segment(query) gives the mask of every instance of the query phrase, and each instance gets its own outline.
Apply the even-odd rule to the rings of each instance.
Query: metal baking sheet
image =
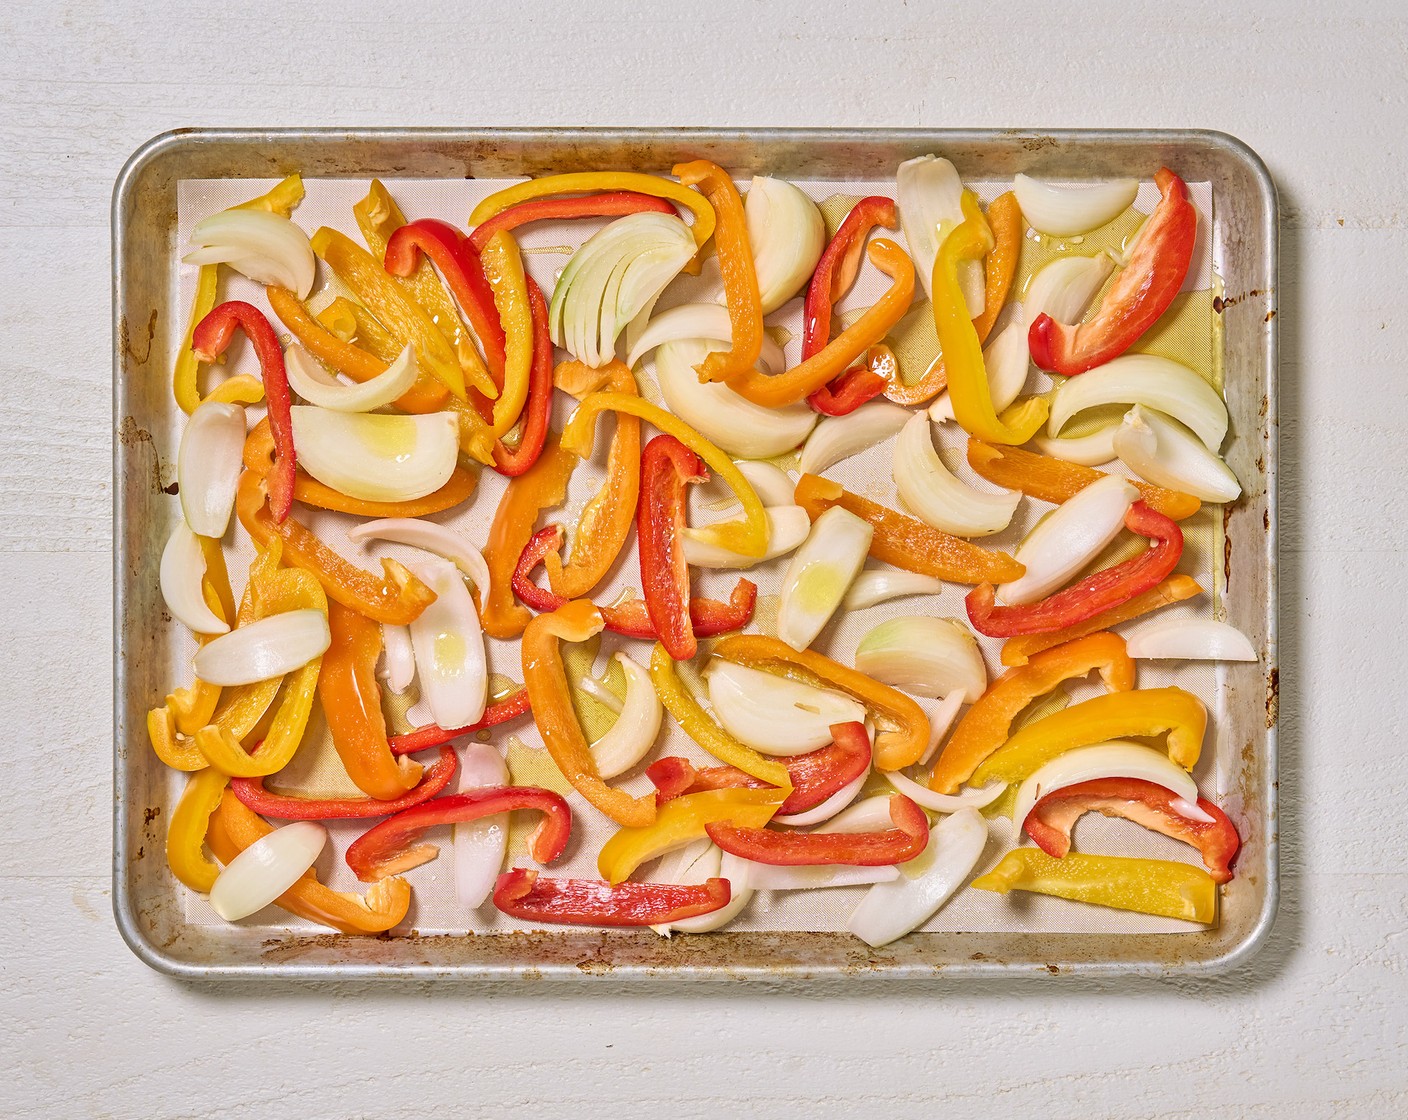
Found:
[[[1208,133],[967,133],[700,132],[466,133],[394,131],[356,134],[194,132],[158,137],[133,156],[114,195],[116,678],[114,903],[122,933],[141,957],[158,968],[187,976],[276,971],[284,975],[668,975],[692,977],[967,974],[1031,970],[1167,973],[1223,968],[1251,950],[1268,928],[1275,904],[1274,627],[1274,193],[1256,157],[1228,138]],[[143,622],[160,615],[153,574],[169,519],[160,462],[174,450],[168,371],[188,306],[176,282],[177,194],[197,180],[264,179],[299,169],[307,179],[438,180],[447,195],[464,194],[465,181],[618,166],[662,170],[689,156],[707,155],[743,179],[759,172],[844,186],[891,178],[899,160],[933,150],[952,157],[966,180],[1005,180],[1022,170],[1054,179],[1147,174],[1162,161],[1193,182],[1207,182],[1214,196],[1209,260],[1223,283],[1224,375],[1233,428],[1227,459],[1247,484],[1245,496],[1224,518],[1218,604],[1264,653],[1261,665],[1221,667],[1209,754],[1218,793],[1242,826],[1247,842],[1216,929],[1174,935],[1143,932],[993,932],[991,925],[916,934],[876,952],[843,933],[758,930],[661,941],[649,932],[429,933],[445,923],[420,921],[421,933],[364,941],[280,926],[233,927],[192,921],[161,857],[170,782],[145,742],[145,709],[166,689],[179,636]]]

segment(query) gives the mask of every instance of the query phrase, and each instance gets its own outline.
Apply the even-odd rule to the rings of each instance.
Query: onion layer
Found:
[[[751,886],[759,890],[811,890],[887,883],[899,877],[900,871],[893,865],[859,866],[837,864],[829,865],[773,865],[749,862],[748,877]]]
[[[831,725],[865,720],[865,707],[844,693],[814,687],[781,676],[716,658],[707,671],[708,696],[715,716],[726,731],[750,747],[770,756],[794,756],[818,749],[832,742]]]
[[[900,163],[896,176],[897,204],[905,241],[926,295],[932,299],[932,272],[937,251],[945,236],[964,220],[961,203],[963,185],[952,162],[930,154]],[[975,318],[983,313],[985,302],[983,261],[961,261],[958,278],[970,316]]]
[[[693,845],[679,851],[677,861],[665,856],[672,864],[671,868],[663,868],[657,881],[688,885],[702,883],[715,876],[727,879],[730,885],[730,901],[718,910],[705,914],[651,927],[658,934],[668,937],[674,932],[701,933],[713,931],[727,925],[746,907],[753,893],[750,881],[750,871],[755,865],[730,853],[725,853],[708,841],[702,841],[703,846]]]
[[[1092,256],[1063,256],[1047,264],[1030,279],[1024,298],[1025,326],[1026,332],[1042,313],[1048,314],[1059,323],[1070,325],[1078,323],[1115,267],[1113,262],[1105,253]]]
[[[901,430],[914,414],[909,409],[884,401],[873,401],[862,405],[847,415],[825,418],[820,422],[807,440],[799,465],[801,472],[819,475],[833,465],[889,438]]]
[[[929,417],[920,411],[908,420],[896,443],[893,474],[899,497],[916,516],[933,527],[956,536],[977,537],[1000,532],[1009,525],[1022,496],[1020,491],[987,492],[978,490],[958,480],[944,465],[932,443]]]
[[[1033,179],[1023,173],[1014,178],[1014,191],[1023,216],[1031,227],[1044,234],[1059,237],[1075,236],[1091,232],[1122,214],[1134,201],[1140,185],[1137,179],[1124,179],[1070,186],[1059,186]]]
[[[896,771],[883,771],[883,776],[897,791],[909,797],[922,807],[935,812],[947,814],[969,809],[980,809],[996,801],[1005,791],[1008,785],[1004,782],[996,782],[955,795],[940,794]]]
[[[1115,452],[1126,465],[1142,478],[1157,485],[1191,494],[1203,501],[1221,503],[1234,501],[1241,493],[1240,483],[1222,458],[1184,427],[1153,410],[1146,410],[1137,405],[1127,413],[1121,426],[1115,431],[1112,441]]]
[[[490,586],[490,576],[487,565],[481,553],[455,531],[431,521],[415,518],[385,518],[362,523],[348,530],[347,535],[350,540],[361,543],[371,539],[380,539],[426,550],[454,563],[464,575],[470,579],[482,596],[488,593]]]
[[[273,615],[241,626],[208,642],[197,651],[193,660],[195,674],[199,679],[222,687],[249,684],[281,676],[303,666],[326,651],[331,642],[326,613],[315,608],[304,608]]]
[[[409,344],[386,370],[367,381],[354,385],[345,384],[328,374],[302,347],[294,344],[285,351],[285,365],[290,386],[303,399],[311,404],[341,412],[367,412],[390,404],[409,390],[415,382],[419,372],[413,349]]]
[[[326,843],[328,830],[314,821],[297,821],[271,831],[240,852],[220,873],[210,891],[209,900],[213,910],[227,921],[236,921],[255,913],[272,903],[293,885],[315,862]]]
[[[756,175],[751,181],[745,203],[745,212],[748,235],[753,254],[763,313],[768,315],[797,294],[810,278],[817,265],[824,247],[826,233],[824,220],[816,204],[796,186],[783,180]]]
[[[847,611],[865,609],[896,598],[926,594],[941,594],[945,588],[943,582],[935,577],[894,568],[864,570],[856,577],[842,604]]]
[[[1114,446],[1114,437],[1120,426],[1119,422],[1113,422],[1083,437],[1058,438],[1046,436],[1038,436],[1032,441],[1040,452],[1052,457],[1086,466],[1101,466],[1113,461],[1116,457]]]
[[[772,822],[790,827],[811,826],[826,822],[853,803],[868,781],[869,772],[861,774],[816,806],[803,812],[774,817]]]
[[[794,554],[783,581],[777,620],[778,637],[796,650],[805,650],[818,635],[835,612],[867,557],[874,530],[870,524],[836,505],[828,509],[814,522],[806,540]]]
[[[1185,365],[1165,358],[1143,354],[1126,354],[1066,381],[1052,395],[1048,427],[1050,434],[1057,435],[1072,417],[1089,408],[1111,404],[1132,405],[1139,404],[1170,415],[1192,430],[1210,451],[1217,452],[1229,427],[1227,409],[1219,394],[1202,377]]]
[[[620,664],[626,679],[626,696],[621,712],[608,731],[590,747],[602,779],[610,779],[635,766],[650,750],[659,734],[663,713],[662,705],[651,683],[648,671],[619,651],[614,658]]]
[[[1141,779],[1162,786],[1195,807],[1198,797],[1197,786],[1191,776],[1160,750],[1125,741],[1113,741],[1066,752],[1042,766],[1021,783],[1014,806],[1013,819],[1019,831],[1036,802],[1053,791],[1083,782],[1112,777]]]
[[[237,405],[207,400],[197,407],[183,430],[178,451],[177,466],[178,493],[186,522],[195,534],[216,538],[223,537],[232,511],[242,464],[243,447],[246,436],[245,410]]]
[[[308,298],[315,277],[315,258],[309,239],[302,229],[283,216],[262,210],[225,210],[204,219],[195,226],[190,241],[195,248],[181,259],[186,263],[198,265],[224,263],[261,285],[276,285],[293,291],[300,300]]]
[[[425,555],[405,564],[437,597],[409,625],[420,688],[436,723],[445,728],[467,727],[480,721],[487,703],[488,674],[482,630],[477,610],[457,568],[441,558]]]
[[[203,587],[205,562],[199,539],[184,521],[179,521],[162,552],[159,571],[159,585],[164,600],[173,617],[197,634],[225,634],[231,628],[214,613],[205,601]]]
[[[502,869],[507,849],[510,814],[503,813],[468,822],[458,822],[453,826],[454,880],[457,901],[467,908],[476,908],[486,901]],[[508,785],[510,780],[509,771],[497,748],[489,743],[470,742],[462,751],[457,791],[464,794],[480,788]]]
[[[690,303],[671,308],[652,318],[636,338],[629,339],[630,346],[626,364],[631,368],[650,351],[667,343],[693,339],[717,340],[725,344],[731,343],[732,328],[727,307],[712,303]],[[782,348],[771,338],[765,334],[762,342],[761,363],[772,372],[782,372],[785,364]]]
[[[405,626],[384,623],[382,627],[383,643],[383,664],[382,675],[391,691],[397,695],[403,694],[415,678],[414,653],[409,629]]]
[[[299,465],[319,481],[348,496],[367,501],[406,502],[431,494],[448,481],[458,461],[458,422],[453,412],[407,415],[344,413],[302,404],[291,409],[293,431]]]
[[[701,529],[685,528],[682,533],[684,554],[687,565],[703,568],[734,569],[750,568],[762,562],[784,555],[800,546],[810,531],[811,523],[805,509],[794,505],[765,508],[769,534],[767,549],[761,557],[750,557],[721,547],[702,538]]]
[[[1020,305],[1014,305],[1014,320],[990,342],[984,351],[984,361],[995,411],[1001,413],[1018,398],[1026,384],[1030,365],[1030,354]],[[928,409],[929,418],[937,423],[955,420],[950,395],[946,390],[938,396]]]
[[[1148,659],[1176,659],[1256,662],[1258,657],[1250,641],[1236,628],[1226,623],[1207,619],[1185,618],[1155,618],[1133,627],[1126,635],[1126,648],[1130,657]]]
[[[793,505],[795,498],[795,483],[785,471],[770,463],[751,460],[742,460],[734,463],[739,471],[754,489],[763,505],[768,508]]]
[[[976,701],[988,687],[986,669],[975,638],[966,626],[953,620],[926,616],[908,616],[888,620],[876,626],[861,640],[855,655],[855,668],[878,680],[917,695],[932,698],[962,692],[969,703]]]

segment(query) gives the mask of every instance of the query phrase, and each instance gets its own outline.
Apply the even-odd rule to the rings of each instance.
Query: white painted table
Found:
[[[381,4],[259,4],[247,19],[223,5],[70,2],[8,5],[0,14],[0,248],[6,261],[0,335],[5,392],[0,537],[8,679],[0,802],[0,904],[9,926],[0,960],[0,1116],[100,1116],[487,1116],[537,1098],[543,1116],[663,1114],[1125,1117],[1214,1115],[1386,1117],[1408,1115],[1408,887],[1401,660],[1408,510],[1403,483],[1407,325],[1404,294],[1408,25],[1398,4],[1326,5],[1312,18],[1209,2],[1130,23],[1127,3],[975,5],[973,28],[936,4],[793,3],[791,13],[733,0],[666,15],[617,4],[509,6],[422,2],[418,27]],[[153,133],[179,125],[557,124],[1190,126],[1226,129],[1259,150],[1281,187],[1282,910],[1271,945],[1245,970],[1211,982],[1095,984],[1057,978],[1001,984],[459,988],[187,986],[152,973],[123,947],[110,916],[109,188],[126,154]]]

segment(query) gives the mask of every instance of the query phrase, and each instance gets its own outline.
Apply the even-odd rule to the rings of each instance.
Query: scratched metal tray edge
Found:
[[[1185,976],[1214,974],[1244,964],[1268,938],[1279,902],[1277,813],[1276,368],[1277,200],[1267,167],[1247,145],[1224,133],[1199,130],[914,130],[493,129],[254,130],[182,129],[157,135],[132,153],[115,182],[112,205],[114,385],[114,795],[113,910],[119,932],[136,956],[158,971],[185,979],[267,976],[290,980],[389,978],[487,980],[597,977],[794,980],[846,976],[900,979],[1018,975]],[[133,643],[160,640],[137,624],[154,596],[155,542],[148,510],[162,499],[158,452],[135,418],[169,402],[168,363],[183,322],[171,283],[176,181],[196,177],[272,177],[298,169],[308,176],[480,177],[601,166],[667,166],[686,155],[709,155],[734,170],[838,178],[891,174],[898,160],[933,149],[951,156],[966,177],[1009,177],[1019,171],[1071,177],[1146,172],[1160,161],[1215,184],[1214,261],[1226,285],[1224,365],[1234,436],[1227,455],[1240,476],[1254,481],[1227,521],[1226,574],[1249,572],[1256,595],[1238,592],[1228,603],[1229,619],[1260,640],[1264,662],[1231,673],[1239,720],[1218,728],[1220,735],[1247,734],[1233,793],[1241,802],[1245,848],[1217,930],[1179,935],[929,933],[874,951],[844,933],[736,933],[660,939],[650,932],[567,931],[487,936],[412,936],[368,939],[187,926],[175,905],[178,890],[161,857],[166,823],[153,810],[155,770],[143,722],[156,682],[143,682]],[[145,324],[148,346],[138,356],[133,324]]]

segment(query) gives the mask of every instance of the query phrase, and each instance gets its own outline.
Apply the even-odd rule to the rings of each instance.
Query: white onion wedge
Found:
[[[920,703],[930,723],[930,741],[919,761],[919,765],[927,765],[946,738],[961,708],[967,701],[966,690],[954,690],[941,698],[935,703]]]
[[[471,909],[479,907],[487,900],[502,869],[506,853],[509,828],[509,814],[503,813],[468,822],[454,823],[452,836],[455,892],[459,904]],[[509,785],[509,771],[498,749],[492,744],[471,741],[462,751],[457,790],[462,794],[486,787]]]
[[[996,801],[1006,790],[1007,782],[996,782],[955,795],[940,794],[896,771],[882,771],[883,776],[897,791],[909,797],[923,808],[943,814],[955,813],[967,809],[980,809]]]
[[[1014,558],[1027,569],[1017,580],[999,585],[997,593],[1002,602],[1011,605],[1027,604],[1040,599],[1064,585],[1114,540],[1122,529],[1128,508],[1140,497],[1137,488],[1126,479],[1112,475],[1106,475],[1086,486],[1056,508],[1038,524],[1016,550]]]
[[[327,829],[314,821],[297,821],[275,829],[261,837],[238,854],[218,875],[209,895],[210,904],[219,916],[228,921],[236,921],[255,913],[272,903],[287,890],[314,864],[327,841]]]
[[[301,301],[309,296],[315,276],[315,258],[307,234],[287,218],[267,211],[233,209],[206,217],[193,228],[190,243],[193,249],[182,258],[183,262],[197,265],[224,263],[261,285],[275,285],[292,290]]]
[[[914,930],[929,920],[969,877],[981,858],[988,841],[988,825],[975,808],[964,808],[941,820],[932,830],[925,851],[899,868],[900,876],[890,882],[879,884],[869,891],[847,919],[847,930],[874,948],[879,948]]]
[[[589,675],[585,675],[578,680],[576,686],[579,691],[589,696],[604,707],[619,716],[624,709],[624,703],[614,692],[598,679]]]
[[[1114,268],[1113,262],[1105,253],[1092,256],[1063,256],[1045,265],[1029,281],[1024,297],[1023,307],[1026,331],[1043,312],[1064,325],[1078,324]]]
[[[298,405],[291,408],[293,435],[299,465],[319,481],[355,499],[390,502],[409,501],[432,494],[448,481],[458,461],[458,420],[452,412],[411,415],[344,413],[309,405]]]
[[[330,643],[330,633],[325,612],[312,608],[304,608],[273,615],[238,627],[208,642],[197,651],[193,660],[195,675],[201,680],[224,687],[253,683],[284,675],[303,666],[326,651]]]
[[[795,500],[795,483],[788,474],[772,463],[745,459],[734,462],[736,467],[754,489],[765,508],[793,505]]]
[[[622,668],[626,681],[626,696],[621,712],[608,731],[590,747],[601,777],[606,780],[615,777],[636,765],[654,745],[662,723],[663,708],[646,670],[626,655],[618,652],[614,656]]]
[[[409,629],[405,626],[383,623],[382,628],[383,646],[382,675],[392,693],[402,695],[415,679],[414,653]]]
[[[1088,233],[1108,223],[1125,211],[1133,203],[1139,187],[1137,179],[1121,179],[1079,185],[1061,186],[1033,179],[1023,173],[1014,178],[1014,191],[1023,216],[1031,227],[1044,234],[1057,237],[1067,237]]]
[[[881,623],[868,632],[858,645],[855,656],[855,669],[880,681],[916,695],[932,698],[962,692],[969,703],[976,701],[987,688],[987,673],[977,642],[967,626],[954,620],[927,616],[902,616]]]
[[[896,598],[928,594],[941,594],[945,588],[943,582],[936,577],[890,568],[864,570],[856,577],[843,601],[843,606],[847,611],[865,609]]]
[[[857,866],[840,864],[806,865],[773,865],[744,861],[749,863],[748,880],[753,888],[759,890],[810,890],[858,886],[889,882],[899,877],[900,871],[893,865]]]
[[[1035,802],[1053,791],[1084,782],[1113,777],[1135,778],[1164,787],[1186,802],[1201,818],[1207,815],[1196,809],[1198,790],[1192,777],[1160,750],[1126,741],[1112,741],[1065,752],[1039,768],[1022,783],[1017,792],[1012,819],[1020,831]]]
[[[920,412],[912,415],[901,432],[895,447],[893,475],[899,497],[913,514],[931,526],[956,536],[979,537],[1000,532],[1008,526],[1023,494],[1016,490],[980,491],[956,478],[943,463],[933,445],[927,413]]]
[[[807,538],[793,555],[783,581],[778,610],[777,636],[796,650],[805,650],[820,633],[837,609],[867,557],[874,530],[870,524],[836,505],[827,509],[813,524]]]
[[[657,350],[655,365],[660,391],[669,409],[732,456],[767,459],[791,450],[807,438],[818,417],[803,401],[774,410],[747,400],[722,383],[700,383],[695,369],[715,347],[707,340],[692,339],[666,343]]]
[[[799,463],[799,468],[803,473],[820,474],[833,465],[882,442],[901,430],[914,414],[904,407],[886,401],[873,401],[862,405],[847,415],[823,418],[808,438]]]
[[[1136,405],[1126,415],[1122,424],[1113,435],[1113,447],[1120,460],[1140,477],[1156,485],[1182,491],[1207,502],[1222,503],[1234,501],[1241,493],[1240,483],[1225,461],[1185,427],[1153,410]]]
[[[1086,466],[1101,466],[1111,462],[1117,457],[1114,448],[1114,437],[1120,426],[1119,422],[1112,422],[1085,436],[1060,438],[1039,435],[1032,441],[1038,450],[1045,455]]]
[[[750,881],[751,870],[755,865],[730,853],[723,852],[710,842],[701,854],[681,863],[682,870],[672,879],[659,879],[685,885],[702,883],[713,877],[722,877],[730,882],[730,901],[719,910],[667,924],[650,927],[658,934],[668,937],[674,932],[697,933],[709,932],[723,927],[733,920],[747,905],[754,893]]]
[[[197,535],[219,538],[225,534],[233,507],[242,463],[243,446],[246,436],[245,410],[237,405],[207,400],[197,407],[182,432],[177,459],[178,492],[185,521]]]
[[[718,658],[712,660],[706,675],[709,700],[715,716],[727,732],[754,749],[771,756],[792,756],[815,750],[832,742],[831,725],[865,720],[865,707],[845,693],[822,689]]]
[[[712,303],[689,303],[671,308],[652,318],[636,338],[628,340],[629,350],[626,364],[632,368],[649,352],[666,343],[695,339],[709,339],[731,344],[732,328],[727,307]],[[782,348],[770,337],[764,333],[760,360],[763,366],[774,373],[782,372],[785,362]]]
[[[772,822],[791,827],[813,826],[827,821],[850,805],[864,788],[869,776],[868,772],[861,774],[813,808],[801,812],[774,817]]]
[[[374,538],[423,549],[454,563],[463,574],[469,578],[482,595],[488,594],[491,575],[480,551],[453,530],[433,522],[417,518],[387,518],[361,523],[348,530],[348,539],[361,544]]]
[[[1014,305],[1014,316],[1011,322],[988,344],[983,353],[994,408],[999,414],[1015,401],[1021,393],[1027,381],[1030,364],[1030,353],[1020,305]],[[935,423],[955,420],[949,392],[943,391],[928,408],[928,415]]]
[[[457,567],[444,559],[427,554],[407,562],[406,566],[437,596],[409,626],[421,693],[436,723],[445,728],[467,727],[481,720],[487,703],[488,674],[483,634],[477,610]]]
[[[884,831],[895,827],[890,809],[891,796],[887,794],[878,794],[866,798],[854,804],[833,819],[824,831],[830,833],[854,833]]]
[[[410,389],[416,380],[419,370],[412,347],[408,345],[386,370],[367,381],[353,385],[345,384],[330,375],[301,346],[293,344],[285,352],[285,366],[290,386],[301,398],[311,404],[337,411],[354,413],[367,412],[390,404]]]
[[[952,162],[930,154],[900,163],[896,178],[896,199],[905,241],[926,295],[932,299],[932,272],[937,251],[945,236],[964,220],[961,205],[963,185]],[[970,316],[976,317],[983,312],[985,301],[983,265],[981,261],[965,261],[960,264],[959,279]]]
[[[159,584],[163,599],[172,616],[197,634],[226,634],[231,628],[213,612],[204,599],[203,580],[206,571],[204,555],[199,540],[184,520],[176,524],[163,550],[159,568]]]
[[[748,568],[783,555],[799,547],[810,531],[811,521],[805,509],[794,505],[784,505],[764,509],[769,535],[767,548],[762,557],[750,557],[721,547],[703,538],[700,529],[687,527],[682,531],[683,548],[686,564],[701,568],[732,569]]]
[[[1132,628],[1126,633],[1126,649],[1130,657],[1148,659],[1176,659],[1255,662],[1259,658],[1251,643],[1242,632],[1229,624],[1208,619],[1174,617],[1151,619]]]
[[[796,186],[783,180],[756,175],[751,181],[745,202],[745,213],[748,236],[753,255],[763,314],[768,314],[780,307],[799,292],[812,276],[825,246],[826,236],[825,222],[816,204]]]
[[[1089,408],[1113,404],[1131,406],[1137,404],[1168,414],[1192,430],[1211,452],[1220,449],[1228,427],[1227,409],[1219,394],[1191,368],[1169,359],[1146,354],[1126,354],[1078,376],[1070,378],[1052,393],[1048,430],[1055,437],[1072,417]]]

